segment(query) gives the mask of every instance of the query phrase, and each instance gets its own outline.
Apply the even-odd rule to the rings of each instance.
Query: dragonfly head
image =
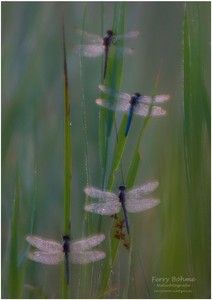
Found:
[[[122,192],[126,191],[126,186],[124,185],[120,185],[119,187],[119,191]]]
[[[112,36],[114,34],[112,30],[107,30],[107,34],[108,36]]]
[[[135,95],[134,96],[138,98],[139,96],[140,98],[141,94],[137,92],[133,94]]]

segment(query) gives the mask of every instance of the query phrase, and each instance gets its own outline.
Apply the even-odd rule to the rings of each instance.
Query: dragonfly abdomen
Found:
[[[125,138],[128,134],[132,120],[134,112],[134,110],[135,106],[132,104],[131,104],[129,112],[129,114],[126,127],[125,136]]]
[[[107,68],[108,58],[109,50],[109,46],[105,46],[105,53],[104,68],[104,72],[103,79],[105,79],[106,75]]]
[[[69,253],[67,252],[65,252],[65,267],[66,279],[67,285],[69,282]]]

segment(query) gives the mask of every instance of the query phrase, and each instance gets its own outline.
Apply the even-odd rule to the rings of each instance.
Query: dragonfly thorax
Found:
[[[68,235],[64,235],[63,238],[63,251],[64,253],[68,253],[70,249],[69,250],[70,242],[70,236]]]
[[[107,30],[107,32],[105,36],[103,38],[103,45],[107,47],[111,45],[110,44],[113,42],[114,36],[114,34],[112,30]]]
[[[138,99],[141,97],[140,93],[136,92],[137,93],[134,93],[131,97],[130,101],[129,101],[131,105],[136,105],[138,103]]]
[[[124,185],[120,185],[119,188],[119,193],[118,198],[119,196],[119,202],[121,202],[121,203],[125,202],[125,197],[126,187]]]

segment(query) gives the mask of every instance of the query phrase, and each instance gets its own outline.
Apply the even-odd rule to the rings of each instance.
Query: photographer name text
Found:
[[[171,283],[192,283],[196,281],[196,278],[192,277],[175,276],[167,277],[162,277],[152,276],[152,283],[166,283],[164,284]]]

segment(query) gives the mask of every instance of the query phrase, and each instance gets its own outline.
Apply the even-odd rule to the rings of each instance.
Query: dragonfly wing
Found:
[[[85,194],[92,198],[97,198],[101,201],[112,201],[117,200],[118,196],[114,193],[108,191],[104,191],[103,189],[103,191],[96,188],[95,187],[87,186],[84,190]]]
[[[111,96],[115,97],[113,98],[118,98],[122,100],[125,100],[129,102],[131,98],[131,96],[129,94],[121,92],[116,92],[114,91],[110,88],[104,85],[101,85],[100,83],[99,88],[102,92],[107,93]]]
[[[153,97],[149,96],[141,96],[141,98],[139,100],[143,103],[147,104],[154,103],[162,103],[166,102],[170,99],[170,95],[166,94],[162,95],[157,95]]]
[[[115,36],[115,40],[118,40],[116,41],[123,39],[128,39],[135,38],[139,35],[139,31],[132,31],[130,32],[129,32],[123,35],[117,35]]]
[[[133,48],[125,47],[123,47],[123,53],[125,54],[132,55],[135,51]]]
[[[124,54],[128,54],[131,55],[136,51],[132,48],[126,47],[117,47],[116,45],[115,50],[118,55]]]
[[[27,256],[29,259],[34,261],[37,262],[49,265],[54,265],[60,263],[64,258],[64,253],[59,251],[51,252],[35,251],[33,252],[29,252]]]
[[[96,57],[101,55],[104,54],[104,46],[102,45],[82,44],[84,45],[79,44],[78,45],[74,45],[74,49],[76,49],[82,56],[91,57]]]
[[[124,99],[119,101],[115,101],[112,103],[103,99],[99,98],[97,100],[96,98],[96,103],[100,106],[101,106],[114,111],[118,111],[127,112],[129,110],[130,106],[130,104],[128,100],[124,100]]]
[[[160,107],[154,106],[153,106],[151,110],[151,115],[155,117],[159,116],[158,117],[167,115],[167,111]]]
[[[37,236],[30,235],[26,237],[26,241],[33,246],[39,249],[39,250],[46,251],[62,251],[62,245],[58,242],[53,240],[47,239]]]
[[[159,204],[160,202],[160,200],[158,199],[154,199],[150,198],[152,199],[141,199],[143,200],[136,199],[128,201],[126,201],[126,207],[127,211],[132,213],[144,211],[149,209]]]
[[[115,200],[113,204],[110,200],[110,202],[100,203],[93,203],[85,205],[84,209],[89,212],[91,212],[103,215],[111,215],[115,214],[119,212],[121,207],[117,197],[116,202]]]
[[[126,198],[130,200],[131,199],[140,198],[143,194],[147,194],[154,191],[159,185],[159,182],[157,181],[150,181],[140,186],[128,191],[126,194]]]
[[[165,110],[160,107],[154,106],[151,108],[150,106],[140,103],[137,106],[136,104],[135,110],[135,114],[139,115],[140,116],[147,116],[150,112],[150,116],[151,115],[155,117],[158,116],[158,117],[163,116],[165,116],[167,114],[166,110]]]
[[[147,116],[149,112],[149,106],[141,103],[140,103],[136,105],[134,111],[134,113],[140,116]]]
[[[97,43],[102,44],[103,42],[103,38],[100,36],[95,34],[89,33],[78,28],[74,30],[76,31],[75,32],[82,37],[82,39],[86,41],[86,42],[93,43]]]
[[[103,251],[99,251],[95,250],[93,251],[85,251],[71,252],[70,254],[71,261],[72,263],[81,264],[86,264],[100,260],[106,257],[105,253]]]
[[[96,235],[90,236],[86,238],[81,239],[72,241],[70,244],[71,253],[72,252],[78,252],[84,250],[88,250],[94,247],[99,245],[105,238],[105,235],[103,234],[98,234],[100,235]]]

